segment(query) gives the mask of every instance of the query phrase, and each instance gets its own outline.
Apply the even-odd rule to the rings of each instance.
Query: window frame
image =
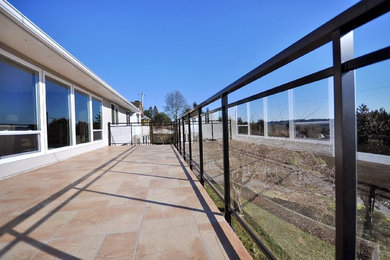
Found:
[[[91,93],[82,88],[75,85],[73,85],[72,91],[73,101],[73,105],[72,107],[74,118],[72,126],[72,129],[74,129],[74,136],[73,134],[74,142],[74,146],[86,145],[92,143],[93,143],[92,137],[93,131],[92,111]],[[88,97],[88,117],[89,115],[88,121],[89,127],[88,132],[90,137],[88,142],[82,143],[77,144],[76,135],[76,116],[75,97],[75,93],[76,91]]]
[[[110,106],[111,112],[111,122],[112,120],[111,124],[119,124],[119,106],[114,103],[111,102],[111,108]],[[112,116],[114,115],[114,119]],[[113,113],[114,111],[114,114]]]
[[[42,99],[44,99],[44,104],[43,108],[44,112],[44,126],[46,135],[45,136],[45,143],[46,153],[51,154],[49,153],[57,152],[62,150],[66,150],[75,145],[75,141],[73,137],[74,134],[75,136],[75,130],[73,127],[73,123],[75,119],[73,116],[74,104],[72,101],[73,85],[69,82],[49,72],[45,71],[43,71],[43,94]],[[47,120],[46,115],[47,117],[46,96],[46,77],[48,77],[61,83],[68,87],[69,87],[69,114],[70,120],[69,118],[70,124],[70,144],[71,145],[62,147],[56,148],[50,148],[49,150],[48,143],[47,133],[48,135],[47,123],[46,125]]]
[[[92,128],[91,126],[92,132],[91,130],[92,141],[90,142],[102,142],[104,138],[104,123],[103,118],[104,120],[103,111],[103,107],[104,107],[102,98],[91,93],[90,96],[90,100],[91,118],[91,122]],[[93,99],[97,100],[101,102],[101,129],[96,129],[96,131],[93,127]],[[94,140],[93,135],[94,132],[99,132],[99,130],[102,134],[102,139],[98,140]]]
[[[24,130],[20,131],[12,130],[1,130],[0,135],[27,135],[36,134],[38,139],[38,151],[33,151],[8,155],[0,157],[0,164],[11,162],[17,160],[30,158],[45,154],[44,143],[43,131],[45,123],[43,119],[44,112],[42,108],[44,104],[43,95],[43,84],[42,80],[43,74],[43,70],[37,66],[32,64],[1,48],[0,49],[0,55],[12,62],[25,68],[36,72],[38,76],[38,80],[35,85],[36,103],[37,130]]]

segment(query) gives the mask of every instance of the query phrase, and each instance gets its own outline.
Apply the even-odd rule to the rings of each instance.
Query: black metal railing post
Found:
[[[185,154],[186,156],[185,147],[185,121],[183,116],[182,120],[182,124],[183,140],[183,156],[185,161],[186,161],[186,157]]]
[[[178,140],[177,136],[178,138],[177,134],[178,136],[177,127],[177,120],[175,120],[174,127],[174,145],[176,149],[178,149],[177,144]]]
[[[213,120],[211,120],[211,134],[212,138],[210,139],[214,140],[214,133]]]
[[[192,142],[191,133],[191,121],[190,114],[188,114],[188,134],[189,150],[189,163],[191,171],[192,169],[192,147],[191,140]]]
[[[355,259],[356,249],[356,194],[357,190],[356,155],[356,129],[355,98],[354,71],[350,71],[346,73],[342,73],[342,68],[341,64],[348,59],[353,58],[353,38],[352,34],[346,35],[342,40],[339,29],[332,34],[333,50],[334,93],[334,125],[335,165],[336,205],[336,259]]]
[[[132,123],[129,123],[130,127],[130,136],[131,140],[129,141],[131,141],[131,145],[133,145],[133,137],[132,130],[133,126]]]
[[[202,118],[201,116],[202,110],[200,107],[198,110],[198,129],[199,155],[199,164],[200,178],[200,182],[202,186],[204,186],[203,165],[203,142],[202,123]]]
[[[228,102],[228,98],[227,94],[223,94],[222,97],[221,101],[222,105],[222,110],[223,144],[223,154],[224,176],[224,191],[225,213],[225,218],[227,222],[231,225],[230,199],[230,176],[229,153],[229,136],[228,113],[228,107],[227,109]]]
[[[180,123],[180,119],[178,119],[178,126],[177,124],[178,129],[179,141],[179,151],[181,155],[182,153],[182,145],[181,134]]]
[[[229,127],[230,133],[229,134],[231,140],[232,138],[232,121],[230,118],[229,123]]]
[[[112,123],[108,122],[108,145],[111,146],[111,124]]]

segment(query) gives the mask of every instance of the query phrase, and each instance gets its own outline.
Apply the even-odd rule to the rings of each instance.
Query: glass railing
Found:
[[[268,258],[307,259],[357,258],[361,259],[390,258],[390,61],[390,34],[377,36],[374,47],[365,47],[364,32],[372,38],[375,33],[382,34],[390,28],[389,1],[362,1],[328,22],[206,100],[178,120],[175,127],[177,135],[175,145],[195,172],[202,183],[206,183],[223,203],[225,218],[232,225],[240,225]],[[243,91],[248,85],[251,93]],[[355,41],[358,48],[354,57]]]

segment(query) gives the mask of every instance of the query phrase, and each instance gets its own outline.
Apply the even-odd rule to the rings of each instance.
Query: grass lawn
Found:
[[[258,235],[261,240],[278,259],[334,259],[335,254],[335,250],[334,246],[322,240],[299,229],[293,225],[273,215],[259,207],[249,202],[244,202],[244,210],[249,217],[243,217]],[[234,217],[232,223],[236,233],[254,259],[266,259],[266,257],[251,238]],[[224,204],[209,186],[206,183],[205,189],[218,207],[223,210]]]

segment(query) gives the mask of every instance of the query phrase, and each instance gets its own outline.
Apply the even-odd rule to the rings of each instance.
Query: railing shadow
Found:
[[[0,250],[0,258],[1,258],[18,243],[22,241],[36,248],[56,257],[70,259],[79,259],[59,250],[51,247],[38,241],[28,237],[28,235],[41,225],[62,208],[81,193],[82,191],[86,189],[117,165],[120,161],[116,161],[119,157],[123,159],[128,155],[134,152],[139,147],[131,147],[88,173],[62,189],[21,214],[7,223],[0,227],[0,236],[8,233],[16,238]],[[13,228],[15,227],[40,210],[66,193],[85,180],[97,173],[112,162],[116,162],[92,180],[81,189],[60,204],[39,220],[24,232],[22,233],[16,232]]]
[[[202,195],[200,191],[195,182],[186,168],[173,146],[171,146],[172,149],[176,156],[176,157],[180,164],[194,191],[200,202],[203,209],[207,216],[210,221],[211,224],[221,243],[230,259],[239,259],[239,257],[236,252],[226,235],[224,231],[217,220],[215,216],[215,213],[212,211]]]

